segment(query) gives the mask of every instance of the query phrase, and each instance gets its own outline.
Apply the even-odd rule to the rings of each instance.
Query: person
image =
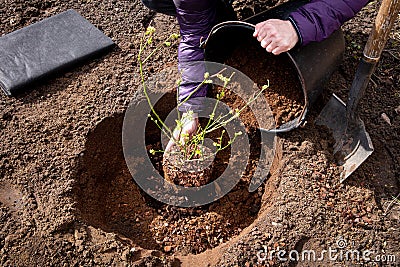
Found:
[[[290,13],[288,20],[270,19],[257,24],[253,35],[268,52],[278,55],[291,49],[297,45],[304,46],[312,42],[319,42],[327,38],[345,22],[353,17],[367,4],[369,0],[312,0]],[[178,50],[178,66],[185,69],[186,74],[198,75],[198,69],[186,63],[204,60],[204,52],[200,45],[201,40],[206,38],[213,27],[218,21],[220,6],[225,7],[228,13],[232,12],[231,0],[142,0],[143,4],[148,8],[164,14],[176,16],[180,29],[181,39]],[[207,94],[208,85],[204,85],[198,88],[198,83],[183,79],[179,87],[179,102],[191,97],[179,106],[179,110],[183,113],[182,119],[183,127],[174,131],[174,139],[185,142],[184,138],[188,138],[196,132],[199,122],[196,114],[201,111],[202,101]],[[174,142],[170,142],[165,150],[170,149]]]

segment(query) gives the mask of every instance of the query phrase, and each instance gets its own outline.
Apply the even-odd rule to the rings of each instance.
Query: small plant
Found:
[[[174,137],[174,131],[181,131],[187,121],[194,119],[194,115],[193,111],[188,111],[181,116],[178,110],[178,117],[174,130],[168,127],[161,119],[155,110],[148,94],[148,89],[145,82],[144,65],[155,53],[163,47],[170,47],[180,36],[176,34],[171,34],[165,41],[161,42],[154,48],[145,55],[144,54],[149,45],[153,43],[153,37],[156,30],[154,27],[148,27],[141,39],[138,57],[139,70],[144,94],[151,110],[148,116],[166,136],[176,144],[176,151],[168,151],[168,153],[178,153],[182,162],[190,160],[205,160],[214,155],[206,155],[203,148],[206,135],[212,132],[222,128],[232,121],[240,116],[241,112],[245,109],[263,93],[270,85],[264,85],[259,92],[249,99],[249,100],[241,109],[237,109],[225,114],[216,115],[216,111],[218,106],[218,102],[224,98],[227,87],[235,73],[231,73],[228,77],[223,75],[225,68],[217,73],[212,75],[206,72],[203,80],[189,96],[179,102],[178,97],[179,90],[177,90],[177,109],[186,102],[200,88],[206,84],[211,84],[213,78],[219,79],[223,84],[220,91],[216,96],[216,103],[205,126],[199,126],[196,133],[189,137],[182,134],[179,140]],[[232,138],[225,144],[223,142],[224,135],[227,133],[222,129],[221,134],[213,144],[215,148],[215,154],[229,147],[242,132],[236,132]],[[163,153],[166,151],[150,149],[149,153],[153,154],[158,153]],[[182,80],[178,78],[177,84],[178,88]]]

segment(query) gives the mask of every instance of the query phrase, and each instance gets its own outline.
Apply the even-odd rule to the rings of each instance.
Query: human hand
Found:
[[[290,21],[275,19],[270,19],[259,23],[255,26],[255,30],[253,34],[261,44],[262,47],[266,49],[266,51],[273,53],[274,55],[278,55],[283,52],[287,52],[295,46],[298,41],[298,36],[296,31],[294,27]]]
[[[171,151],[172,147],[176,145],[175,141],[179,141],[181,144],[185,144],[192,136],[196,134],[198,127],[199,123],[198,118],[198,114],[196,113],[191,112],[187,113],[183,113],[181,120],[181,125],[176,127],[174,130],[173,134],[173,138],[170,139],[166,147],[165,152]]]

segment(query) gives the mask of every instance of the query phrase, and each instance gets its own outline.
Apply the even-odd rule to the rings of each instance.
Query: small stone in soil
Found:
[[[391,121],[387,114],[386,113],[382,113],[381,116],[381,117],[384,121],[390,125],[392,125],[391,122]]]
[[[164,246],[164,251],[167,253],[172,251],[173,249],[173,247],[171,246]]]

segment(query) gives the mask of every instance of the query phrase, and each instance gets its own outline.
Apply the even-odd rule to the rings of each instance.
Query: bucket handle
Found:
[[[224,21],[213,26],[213,27],[207,37],[204,41],[201,38],[200,43],[200,47],[204,49],[211,35],[212,35],[216,32],[221,28],[227,26],[236,26],[240,25],[253,30],[255,29],[255,25],[247,22],[239,21]]]

